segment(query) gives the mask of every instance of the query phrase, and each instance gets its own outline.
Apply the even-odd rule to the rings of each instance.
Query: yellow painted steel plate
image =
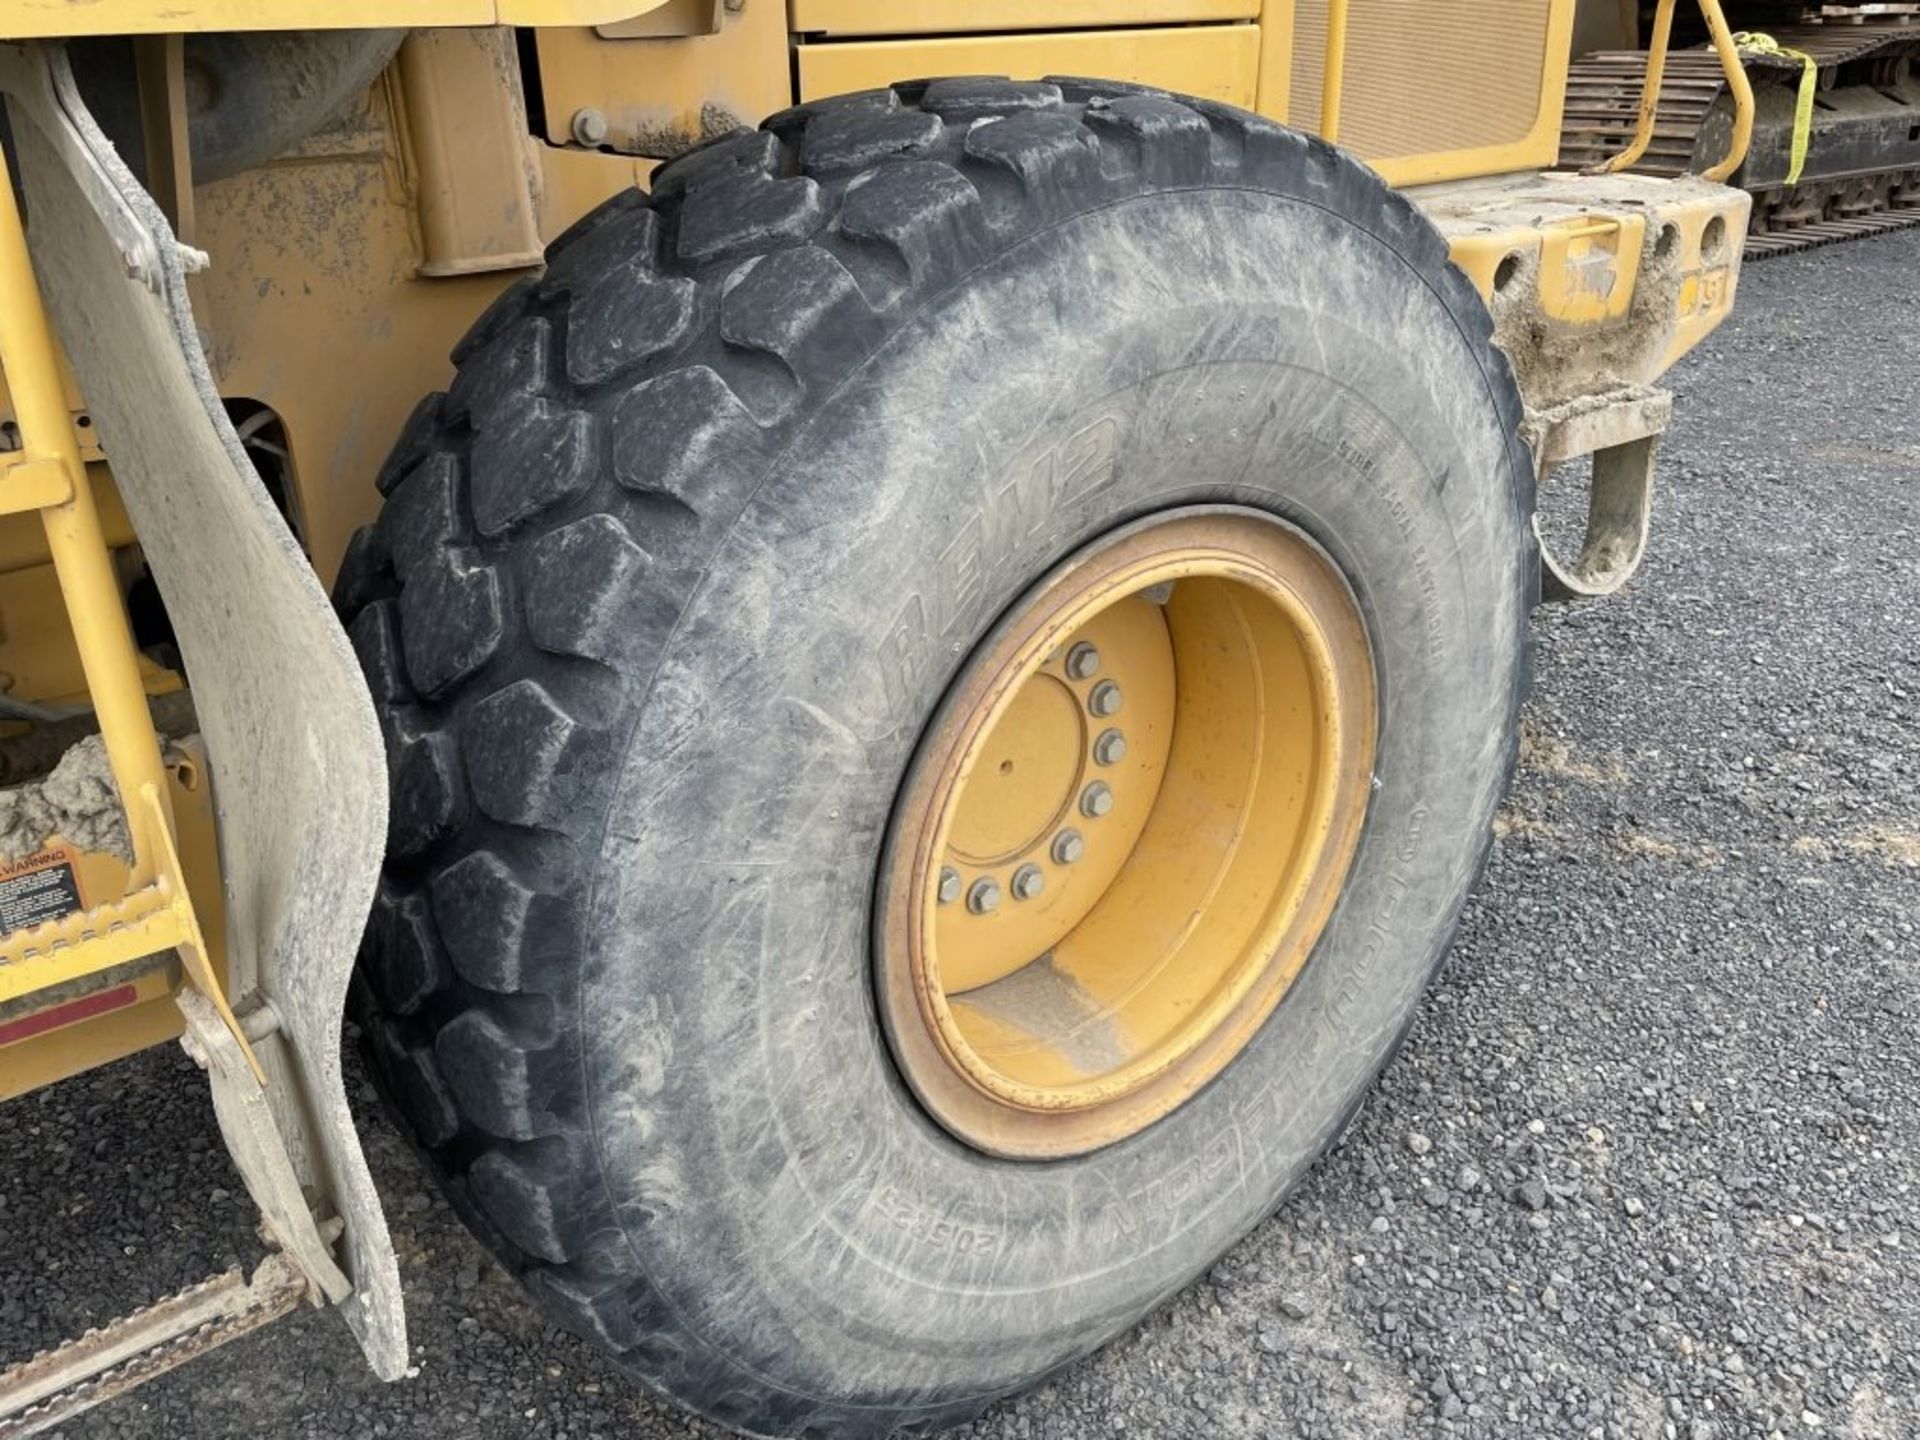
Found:
[[[1257,18],[1261,0],[1054,0],[1040,5],[1031,0],[892,0],[884,5],[871,0],[791,0],[792,29],[797,32],[843,35],[879,34],[898,35],[1153,25]]]
[[[804,45],[797,50],[802,100],[881,87],[905,77],[994,74],[1029,80],[1051,74],[1092,75],[1153,86],[1250,108],[1257,98],[1260,28],[1252,24],[1155,29],[1099,30],[1043,34],[967,36]]]

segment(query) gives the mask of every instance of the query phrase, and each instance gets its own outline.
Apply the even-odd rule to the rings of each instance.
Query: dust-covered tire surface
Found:
[[[1349,1118],[1444,955],[1514,761],[1533,582],[1531,463],[1515,436],[1519,403],[1480,302],[1415,209],[1334,149],[1229,108],[1101,84],[962,80],[917,85],[799,108],[680,160],[561,237],[545,274],[509,291],[460,347],[454,385],[421,406],[380,478],[386,508],[350,551],[336,592],[388,733],[394,798],[389,857],[363,960],[371,1049],[385,1088],[465,1215],[553,1315],[612,1351],[631,1373],[705,1414],[758,1434],[872,1434],[950,1424],[1097,1346],[1184,1284],[1277,1204]],[[1251,505],[1306,529],[1346,573],[1371,630],[1382,705],[1374,797],[1345,895],[1303,975],[1252,1044],[1202,1093],[1145,1133],[1073,1161],[1025,1165],[976,1154],[927,1119],[897,1075],[875,1013],[868,922],[893,795],[948,681],[1003,610],[1065,553],[1119,526],[1173,507]]]

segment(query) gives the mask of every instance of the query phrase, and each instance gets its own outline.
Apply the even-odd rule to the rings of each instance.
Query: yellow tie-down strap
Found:
[[[1737,32],[1732,39],[1742,54],[1766,55],[1801,61],[1803,67],[1798,89],[1791,145],[1790,165],[1786,183],[1793,186],[1800,179],[1808,151],[1818,78],[1818,64],[1808,52],[1781,45],[1773,36],[1760,32]]]

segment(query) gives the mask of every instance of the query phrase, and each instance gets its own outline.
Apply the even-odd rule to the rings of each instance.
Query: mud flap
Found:
[[[220,832],[233,1008],[277,1016],[276,1043],[261,1047],[272,1109],[302,1189],[344,1222],[342,1265],[353,1288],[340,1305],[376,1372],[389,1380],[405,1372],[408,1356],[398,1274],[386,1225],[346,1102],[340,1067],[341,1017],[353,959],[376,881],[386,830],[386,778],[382,743],[361,672],[316,576],[245,458],[212,382],[190,310],[183,261],[199,258],[179,245],[160,210],[127,170],[82,105],[61,49],[0,45],[0,87],[6,91],[29,219],[29,241],[42,288],[177,633],[208,749]]]

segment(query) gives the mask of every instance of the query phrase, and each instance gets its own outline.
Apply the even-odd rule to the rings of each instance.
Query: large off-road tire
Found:
[[[608,203],[554,245],[547,273],[505,295],[457,352],[458,379],[420,408],[380,478],[386,509],[350,551],[338,596],[389,734],[394,793],[391,850],[365,953],[371,1046],[386,1087],[463,1211],[550,1311],[682,1404],[757,1434],[871,1435],[950,1424],[1102,1344],[1187,1282],[1278,1204],[1349,1119],[1444,956],[1514,761],[1534,578],[1531,461],[1515,437],[1520,404],[1481,303],[1419,212],[1333,148],[1228,108],[1091,82],[940,81],[799,108],[666,167],[654,192]],[[1165,512],[1284,519],[1338,569],[1364,622],[1377,694],[1370,803],[1338,904],[1285,998],[1225,1067],[1157,1122],[1044,1162],[993,1155],[930,1116],[898,1065],[876,1001],[874,917],[897,798],[948,689],[976,646],[1049,568],[1101,537]]]

